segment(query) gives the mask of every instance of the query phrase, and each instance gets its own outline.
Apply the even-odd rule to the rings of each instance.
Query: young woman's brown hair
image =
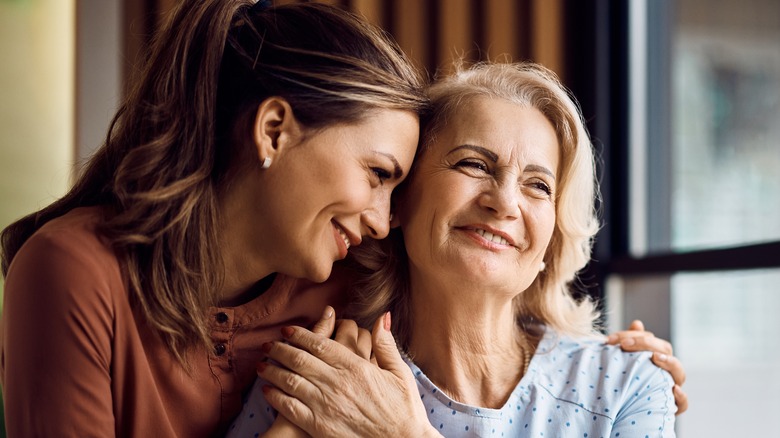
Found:
[[[383,32],[350,14],[318,3],[272,8],[246,0],[188,0],[181,3],[154,44],[147,66],[112,122],[105,143],[92,158],[73,188],[61,200],[10,225],[2,232],[2,271],[5,276],[17,252],[31,235],[43,225],[77,207],[101,205],[109,214],[100,229],[123,259],[126,280],[136,305],[179,360],[185,361],[185,349],[199,343],[209,345],[204,310],[215,303],[214,291],[221,282],[222,269],[216,232],[221,220],[217,205],[219,195],[246,163],[250,149],[246,144],[258,103],[270,96],[280,96],[289,102],[299,122],[312,131],[333,124],[354,122],[369,115],[372,109],[396,109],[418,111],[426,102],[420,91],[424,81],[399,49]]]

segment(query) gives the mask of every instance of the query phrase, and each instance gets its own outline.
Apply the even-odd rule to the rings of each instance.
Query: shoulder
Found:
[[[9,268],[5,286],[6,294],[10,299],[26,297],[30,300],[40,299],[36,306],[50,302],[52,307],[59,305],[67,307],[74,301],[81,303],[98,298],[111,299],[107,295],[122,284],[120,267],[116,255],[107,242],[102,238],[97,230],[102,217],[101,210],[97,207],[76,209],[47,223],[31,236],[19,250]]]
[[[624,352],[617,346],[606,345],[601,339],[577,339],[558,335],[548,329],[534,358],[531,371],[536,373],[539,384],[555,397],[569,401],[593,412],[612,417],[632,398],[640,397],[643,393],[670,386],[671,379],[667,373],[651,363],[651,352]]]

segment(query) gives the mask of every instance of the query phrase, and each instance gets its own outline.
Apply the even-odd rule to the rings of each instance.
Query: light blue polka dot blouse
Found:
[[[461,404],[441,392],[413,362],[406,360],[414,375],[431,424],[445,437],[582,437],[587,438],[628,437],[674,437],[674,415],[676,408],[672,392],[673,380],[668,373],[652,364],[650,352],[628,353],[594,340],[575,340],[560,336],[548,329],[540,342],[529,366],[528,372],[520,381],[504,406],[497,410]],[[266,403],[261,390],[262,382],[257,382],[249,394],[243,410],[231,427],[227,437],[257,437],[270,427],[276,414]]]

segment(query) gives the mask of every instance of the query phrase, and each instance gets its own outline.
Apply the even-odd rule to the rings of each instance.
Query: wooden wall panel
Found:
[[[369,21],[382,27],[394,36],[403,50],[420,66],[432,74],[439,70],[442,74],[451,71],[453,59],[463,58],[467,62],[484,60],[501,61],[535,60],[561,74],[564,67],[563,28],[563,16],[564,0],[315,0],[348,9],[364,16]],[[125,0],[125,56],[128,66],[124,78],[129,78],[132,67],[142,60],[152,34],[160,27],[168,12],[179,0]],[[300,2],[306,0],[272,0],[276,5]]]
[[[479,49],[475,44],[474,25],[471,14],[471,0],[447,0],[438,8],[438,15],[437,19],[439,31],[439,39],[435,64],[442,73],[450,72],[454,60],[462,58],[469,59],[479,59]]]
[[[492,61],[509,59],[513,61],[518,61],[522,59],[523,55],[520,50],[523,37],[527,32],[523,32],[523,27],[520,23],[521,17],[518,1],[512,0],[485,0],[483,4],[485,13],[485,21],[484,25],[485,33],[482,50],[487,52],[486,59]]]
[[[532,21],[534,31],[532,37],[532,54],[533,60],[549,68],[562,76],[564,67],[562,54],[563,28],[563,17],[562,10],[563,6],[561,0],[534,0],[532,9],[533,11]]]
[[[348,4],[350,10],[366,18],[367,21],[379,26],[385,26],[385,23],[383,19],[383,0],[350,0]]]
[[[431,48],[431,39],[436,40],[434,34],[437,26],[431,24],[430,10],[425,3],[418,0],[396,0],[391,2],[392,20],[388,29],[393,35],[401,47],[414,61],[419,67],[431,70],[431,64],[430,60],[433,55]]]

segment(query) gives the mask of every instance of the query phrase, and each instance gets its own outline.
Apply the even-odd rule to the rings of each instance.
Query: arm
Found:
[[[110,373],[112,329],[112,307],[99,279],[104,277],[89,260],[47,240],[33,237],[18,254],[6,279],[2,345],[3,361],[3,385],[7,433],[11,436],[115,436]]]
[[[670,374],[646,362],[644,366],[640,366],[630,377],[630,384],[625,393],[626,400],[616,416],[610,436],[625,436],[629,437],[638,436],[669,437],[675,437],[674,425],[675,421],[674,414],[676,410],[674,396],[672,392],[673,383]]]
[[[645,331],[643,323],[638,320],[634,320],[626,331],[620,331],[609,335],[607,343],[613,345],[620,345],[621,349],[631,352],[644,351],[649,351],[653,352],[652,360],[655,365],[669,372],[674,380],[673,392],[677,409],[677,415],[681,414],[688,409],[688,396],[682,389],[686,376],[683,364],[673,354],[672,344],[662,339],[656,338],[652,332]]]
[[[401,358],[389,329],[389,313],[378,319],[372,333],[372,343],[377,365],[354,353],[337,342],[299,327],[285,327],[282,334],[290,344],[279,342],[266,344],[264,348],[270,358],[282,364],[284,368],[269,364],[259,374],[273,385],[264,387],[265,396],[269,403],[283,415],[314,436],[440,436],[429,423],[411,372]]]

